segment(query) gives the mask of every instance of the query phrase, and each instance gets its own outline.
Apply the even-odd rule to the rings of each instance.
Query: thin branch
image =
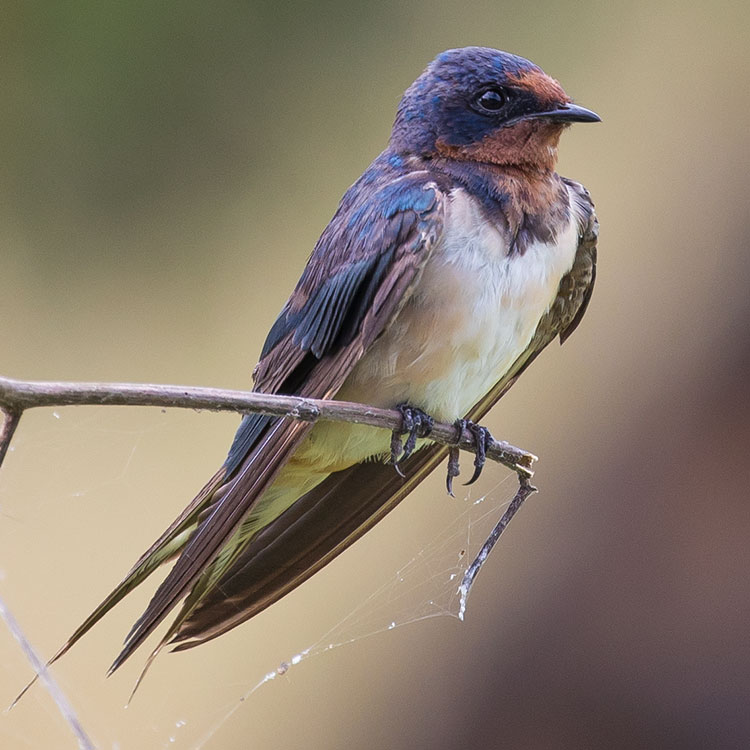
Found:
[[[0,617],[21,647],[25,655],[57,705],[58,709],[76,737],[81,750],[95,750],[95,746],[84,730],[74,710],[63,692],[24,634],[19,624],[7,606],[2,598],[0,598]]]
[[[384,409],[343,401],[312,399],[244,391],[186,386],[110,383],[76,383],[16,380],[0,377],[0,407],[8,414],[18,414],[28,408],[76,405],[104,405],[149,406],[200,409],[215,411],[252,412],[307,421],[327,420],[363,424],[390,430],[400,429],[403,416],[396,410]],[[487,449],[487,457],[527,477],[533,476],[532,465],[537,456],[502,441],[493,440]],[[455,445],[457,437],[455,425],[436,422],[429,437],[432,441],[445,445]],[[474,436],[465,428],[457,447],[475,453]],[[2,458],[2,443],[0,443],[0,466]]]
[[[466,609],[467,600],[472,586],[484,563],[503,532],[528,496],[537,491],[537,488],[530,484],[528,478],[519,473],[519,487],[514,497],[498,522],[492,530],[472,563],[466,571],[459,587],[460,603],[458,617],[463,621]]]
[[[3,461],[8,450],[12,439],[21,417],[22,411],[3,406],[0,401],[0,410],[3,416],[2,428],[0,428],[0,466],[2,466]]]

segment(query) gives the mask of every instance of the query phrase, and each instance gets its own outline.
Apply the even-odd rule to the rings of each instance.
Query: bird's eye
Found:
[[[507,96],[502,90],[496,89],[489,89],[482,92],[476,97],[475,102],[479,110],[491,114],[496,113],[503,108],[507,100]]]

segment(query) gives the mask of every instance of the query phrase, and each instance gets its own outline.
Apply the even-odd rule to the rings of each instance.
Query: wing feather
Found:
[[[264,356],[255,372],[255,389],[267,392],[295,393],[319,399],[334,396],[358,360],[402,306],[427,258],[442,224],[442,196],[434,184],[426,181],[426,173],[414,173],[387,184],[370,202],[344,201],[349,212],[339,212],[323,234],[292,297],[272,329]],[[212,587],[215,575],[201,579],[201,575],[214,560],[313,425],[307,423],[275,419],[264,421],[250,417],[243,421],[226,463],[228,481],[214,494],[218,501],[202,509],[203,519],[186,544],[184,550],[131,631],[110,671],[117,669],[191,589],[198,585],[167,635],[177,632],[181,623]],[[238,549],[222,557],[221,565],[229,569],[242,550]],[[355,268],[346,262],[354,249]],[[368,245],[352,247],[352,237]],[[342,243],[349,247],[349,255],[341,253]]]

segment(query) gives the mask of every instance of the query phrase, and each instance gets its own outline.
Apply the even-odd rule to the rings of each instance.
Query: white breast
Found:
[[[394,322],[361,359],[336,397],[389,408],[405,401],[448,423],[464,415],[503,375],[530,342],[539,321],[554,300],[561,278],[572,267],[578,243],[578,219],[571,205],[571,222],[551,244],[535,243],[528,246],[523,254],[510,254],[502,232],[489,222],[475,201],[463,189],[455,189],[449,196],[442,239],[434,249],[412,297]],[[329,430],[316,427],[313,442],[319,445],[318,437],[330,448],[335,431],[342,463],[376,453],[375,439],[383,437],[376,431],[330,425]],[[382,439],[377,451],[385,450],[388,444]]]
[[[553,244],[533,243],[521,254],[510,255],[502,233],[488,221],[476,202],[460,188],[449,195],[443,238],[433,252],[413,296],[396,321],[361,360],[346,385],[346,392],[366,401],[376,395],[384,406],[406,401],[420,407],[440,419],[453,420],[461,416],[494,385],[529,344],[538,323],[554,299],[562,277],[572,266],[577,248],[578,224],[575,216]]]

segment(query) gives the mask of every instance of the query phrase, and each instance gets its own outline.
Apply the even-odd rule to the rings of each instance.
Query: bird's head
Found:
[[[437,56],[405,93],[399,106],[391,138],[392,147],[402,153],[417,154],[424,157],[439,157],[539,170],[553,170],[556,163],[558,142],[562,130],[572,122],[597,122],[600,118],[593,112],[574,104],[556,80],[545,74],[538,66],[523,58],[490,48],[468,47],[445,51]]]

